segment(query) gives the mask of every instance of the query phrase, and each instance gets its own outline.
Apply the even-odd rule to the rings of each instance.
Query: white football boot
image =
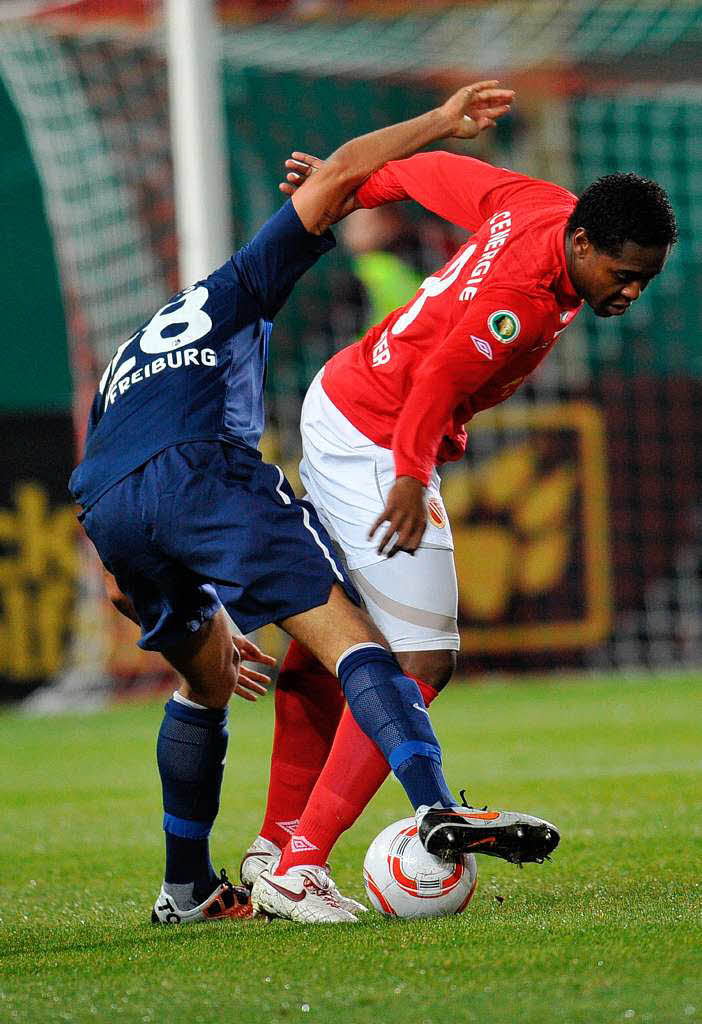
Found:
[[[220,883],[208,897],[199,905],[187,910],[180,909],[171,895],[166,892],[163,886],[152,910],[151,919],[152,924],[184,924],[205,921],[221,920],[227,918],[238,919],[251,918],[252,908],[248,891],[243,886],[234,886],[228,879],[223,869],[220,873]]]
[[[242,858],[240,869],[240,876],[242,884],[251,890],[256,880],[263,870],[274,872],[280,860],[281,854],[280,848],[272,842],[259,835],[252,843]],[[343,908],[354,915],[368,912],[368,908],[363,904],[342,894],[331,877],[331,868],[327,863],[322,869],[327,873],[331,887],[335,890],[338,900]]]
[[[344,906],[338,890],[325,868],[318,866],[296,867],[281,875],[275,875],[266,869],[259,874],[252,888],[251,899],[254,916],[262,915],[271,918],[283,918],[302,923],[357,923],[358,917]]]
[[[242,884],[250,891],[259,874],[264,870],[275,871],[281,857],[281,849],[274,843],[259,835],[254,840],[242,858],[239,871]]]
[[[442,859],[453,860],[460,853],[480,853],[500,858],[519,865],[526,862],[542,863],[559,844],[560,834],[554,825],[542,819],[518,812],[500,811],[476,808],[466,804],[463,792],[464,806],[443,807],[438,805],[418,807],[415,817],[420,840],[428,852]]]

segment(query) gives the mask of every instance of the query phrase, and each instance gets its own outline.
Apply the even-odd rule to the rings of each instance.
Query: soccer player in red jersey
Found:
[[[356,206],[369,207],[410,198],[473,234],[446,265],[424,281],[414,298],[328,361],[308,390],[302,413],[302,480],[328,531],[342,549],[354,583],[405,672],[416,679],[427,706],[451,678],[458,648],[457,591],[450,526],[439,493],[438,465],[462,457],[466,444],[466,424],[480,411],[506,400],[542,361],[586,302],[599,317],[622,315],[661,270],[676,238],[675,218],[665,191],[656,183],[633,174],[613,174],[597,180],[578,198],[563,187],[448,152],[429,152],[384,165],[357,190]],[[282,873],[304,864],[324,864],[337,837],[352,825],[389,772],[380,753],[336,702],[323,716],[319,700],[312,714],[311,695],[329,691],[321,667],[294,643],[282,668],[276,699],[277,719],[267,811],[261,831],[244,858],[241,878],[250,884],[262,867],[276,867]],[[307,154],[293,154],[284,191],[290,192],[321,163]],[[488,843],[475,851],[492,852]]]

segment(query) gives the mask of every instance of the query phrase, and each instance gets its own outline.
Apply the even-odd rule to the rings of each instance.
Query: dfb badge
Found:
[[[519,335],[521,327],[519,319],[514,312],[507,310],[498,310],[488,317],[487,325],[491,333],[496,340],[503,344],[511,344]]]

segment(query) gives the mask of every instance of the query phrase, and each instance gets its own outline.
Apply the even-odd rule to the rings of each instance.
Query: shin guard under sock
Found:
[[[157,758],[162,785],[164,813],[163,825],[166,843],[166,864],[165,881],[176,884],[195,883],[195,896],[204,893],[203,898],[211,892],[218,879],[210,862],[208,837],[217,814],[228,739],[226,727],[227,710],[198,708],[169,700],[165,706],[165,714],[158,737]]]
[[[455,801],[447,786],[441,770],[441,751],[416,682],[404,675],[392,654],[378,645],[364,645],[350,650],[339,659],[337,669],[342,688],[352,714],[363,731],[379,748],[387,760],[415,809],[422,804],[451,806]]]

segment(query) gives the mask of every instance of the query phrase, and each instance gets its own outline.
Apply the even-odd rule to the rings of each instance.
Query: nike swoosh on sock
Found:
[[[416,702],[411,706],[416,709],[422,712],[428,716],[426,717],[429,717],[429,713],[426,708],[423,707]]]

